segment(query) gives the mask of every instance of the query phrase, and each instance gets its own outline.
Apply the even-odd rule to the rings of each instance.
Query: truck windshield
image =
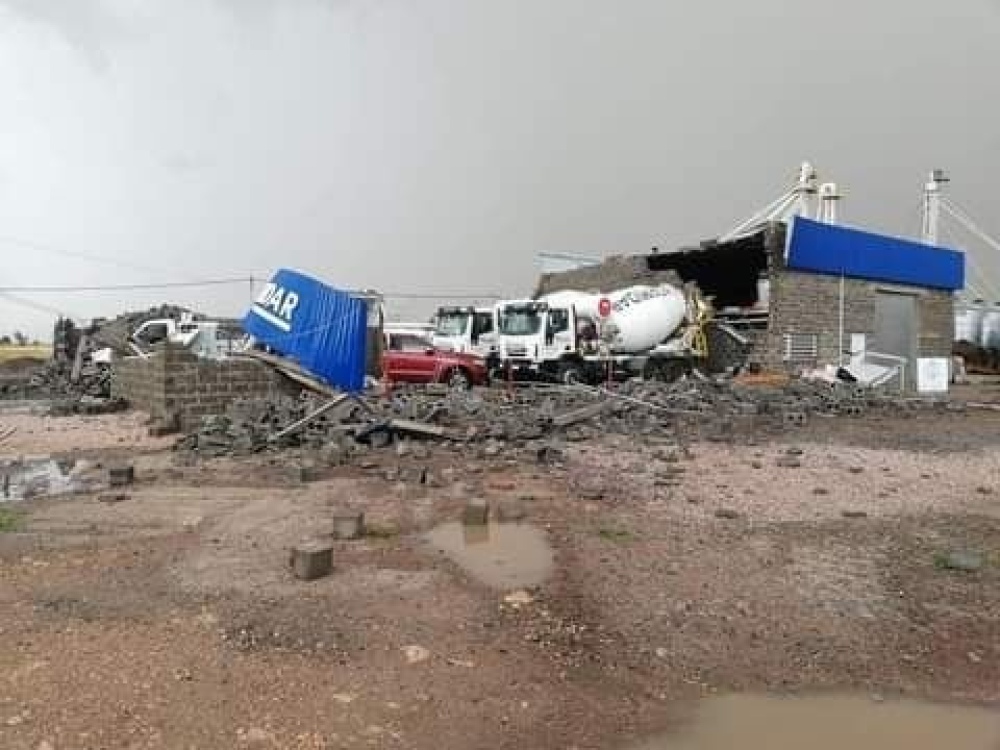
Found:
[[[500,319],[500,333],[504,335],[522,336],[536,334],[541,328],[542,317],[538,311],[527,309],[512,309],[504,311]]]
[[[441,314],[438,316],[435,333],[440,336],[460,336],[465,334],[469,323],[469,315],[466,313],[453,313],[449,314]]]

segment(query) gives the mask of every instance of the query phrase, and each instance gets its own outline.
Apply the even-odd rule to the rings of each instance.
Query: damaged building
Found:
[[[747,367],[798,373],[828,366],[847,367],[862,380],[926,390],[940,388],[942,366],[946,374],[954,338],[954,293],[964,285],[964,255],[952,250],[797,217],[788,224],[774,221],[736,238],[710,242],[676,251],[612,258],[602,263],[542,276],[537,292],[546,294],[564,289],[609,291],[633,284],[695,283],[716,307],[716,325],[739,333],[745,344],[735,362],[730,349],[719,366],[743,365]]]

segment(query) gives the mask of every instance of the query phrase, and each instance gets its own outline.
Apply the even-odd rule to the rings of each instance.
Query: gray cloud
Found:
[[[24,19],[41,25],[55,32],[84,58],[96,71],[106,72],[110,62],[108,46],[123,33],[124,29],[119,16],[100,0],[0,0],[0,13],[4,10]]]

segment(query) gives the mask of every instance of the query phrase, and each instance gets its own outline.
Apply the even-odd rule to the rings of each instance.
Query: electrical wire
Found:
[[[168,269],[150,267],[124,260],[100,255],[62,249],[50,245],[6,235],[0,235],[0,244],[6,244],[56,255],[110,265],[146,273],[161,274]]]
[[[18,286],[0,287],[0,293],[64,293],[151,290],[192,287],[204,287],[253,283],[254,277],[232,278],[168,282],[100,285],[58,286]]]

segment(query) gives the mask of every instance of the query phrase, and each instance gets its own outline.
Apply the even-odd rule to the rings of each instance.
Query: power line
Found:
[[[254,279],[250,277],[240,277],[236,278],[213,279],[194,281],[184,281],[136,284],[97,285],[85,286],[22,286],[0,287],[0,293],[6,294],[13,293],[65,293],[88,292],[151,290],[191,287],[204,287],[252,283]]]
[[[17,246],[24,248],[61,256],[121,267],[148,273],[159,274],[165,272],[163,268],[155,268],[120,259],[100,255],[62,249],[38,242],[0,234],[0,243]]]
[[[387,292],[385,293],[379,293],[382,297],[396,299],[437,300],[471,300],[494,299],[499,298],[500,295],[492,293],[473,294],[465,293],[460,294],[444,293],[415,293]]]
[[[0,299],[9,303],[37,311],[42,312],[72,319],[78,322],[85,320],[84,318],[73,314],[63,309],[56,308],[45,304],[22,298],[6,292],[0,292]]]

